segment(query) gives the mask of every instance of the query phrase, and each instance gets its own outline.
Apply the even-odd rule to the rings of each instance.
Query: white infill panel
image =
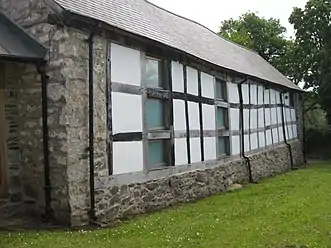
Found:
[[[189,122],[190,130],[200,130],[199,112],[199,107],[198,103],[190,102],[188,103],[189,117]]]
[[[258,134],[256,133],[252,134],[251,134],[250,138],[251,146],[251,150],[255,150],[258,149]]]
[[[229,83],[227,83],[228,89],[228,101],[231,103],[239,103],[239,99],[238,88],[237,84]]]
[[[262,109],[258,109],[258,128],[264,128],[264,109],[260,108]]]
[[[244,119],[243,117],[244,125],[244,130],[247,131],[249,130],[250,120],[250,114],[248,109],[244,109],[243,113],[244,115],[243,114]]]
[[[290,110],[291,114],[291,121],[294,122],[295,122],[297,118],[296,117],[296,110],[294,109],[292,109]]]
[[[293,134],[293,138],[297,138],[298,136],[298,130],[297,125],[292,125]]]
[[[244,140],[245,152],[251,151],[250,150],[250,136],[248,135],[244,135]]]
[[[276,104],[276,91],[273,89],[271,89],[270,92],[271,104]]]
[[[240,136],[232,136],[232,146],[231,144],[232,155],[239,155],[240,153]]]
[[[186,126],[185,109],[185,102],[182,100],[173,100],[174,106],[174,112],[173,110],[174,116],[174,130],[177,131],[184,131],[186,130]]]
[[[264,148],[266,145],[265,137],[265,133],[263,132],[259,132],[258,136],[259,138],[259,144],[260,148]]]
[[[188,164],[187,153],[187,147],[186,138],[182,138],[180,139],[175,139],[175,161],[176,165],[184,165]]]
[[[274,144],[278,143],[279,142],[278,133],[278,128],[273,128],[275,129],[272,129],[273,140]]]
[[[251,104],[257,105],[258,101],[257,103],[257,85],[253,84],[252,83],[250,90],[251,100]]]
[[[113,174],[116,175],[136,172],[143,171],[143,146],[142,141],[138,141],[140,142],[114,142],[113,145]]]
[[[266,146],[268,146],[272,145],[272,132],[270,129],[266,131]]]
[[[203,120],[203,129],[206,130],[216,130],[216,125],[215,106],[211,105],[207,105],[203,104],[202,106]]]
[[[200,138],[192,138],[190,139],[191,155],[191,163],[194,163],[201,162],[201,149]]]
[[[113,132],[114,134],[118,133],[133,132],[142,132],[142,97],[140,96],[127,94],[123,93],[113,92],[112,95],[112,112]]]
[[[252,129],[256,129],[258,125],[257,124],[257,120],[258,122],[257,118],[258,110],[256,109],[251,109],[250,112],[250,128]]]
[[[183,65],[177,62],[172,62],[172,81],[173,91],[178,92],[184,92],[184,80],[183,69]]]
[[[230,120],[231,130],[236,131],[238,131],[240,128],[240,124],[239,120],[240,116],[240,112],[239,109],[237,109],[231,108],[230,110],[229,108],[230,114]]]
[[[125,84],[137,86],[141,86],[141,62],[140,51],[129,48],[112,43],[111,46],[111,81]]]
[[[269,89],[265,89],[264,92],[264,104],[270,104],[270,93]]]
[[[211,160],[215,160],[216,158],[216,138],[214,137],[205,137],[204,140],[204,151],[205,161]]]
[[[189,94],[198,95],[198,71],[190,67],[187,67],[187,91]]]
[[[277,108],[271,108],[271,125],[275,125],[278,124],[277,115]]]
[[[247,84],[243,84],[242,86],[243,102],[245,104],[249,104],[249,85]]]
[[[277,112],[278,124],[282,124],[282,112],[281,107],[277,107]]]
[[[258,104],[261,105],[263,104],[264,91],[264,87],[262,86],[258,86]]]
[[[270,108],[266,108],[265,111],[265,122],[266,126],[270,126],[271,124],[271,112]]]
[[[201,73],[201,84],[202,96],[205,97],[214,99],[215,95],[214,90],[214,77],[210,75],[205,73]]]
[[[284,136],[283,131],[283,127],[282,126],[278,128],[279,134],[279,142],[284,142]]]

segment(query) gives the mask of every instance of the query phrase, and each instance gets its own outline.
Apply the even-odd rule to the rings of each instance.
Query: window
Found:
[[[229,147],[229,137],[218,137],[218,147],[217,145],[218,155],[219,157],[228,155],[230,154]]]
[[[158,93],[166,91],[167,89],[168,81],[166,76],[167,74],[164,60],[148,57],[146,60],[146,64],[145,87],[149,88],[147,95],[145,108],[146,116],[146,125],[145,127],[149,138],[143,142],[147,142],[146,149],[147,147],[147,162],[146,167],[148,170],[159,169],[164,166],[168,166],[171,164],[170,157],[170,115],[170,108],[169,99],[163,95]]]
[[[217,125],[218,129],[228,129],[228,109],[220,107],[217,107]]]
[[[148,169],[153,169],[164,166],[169,165],[167,157],[168,151],[168,146],[169,142],[166,140],[151,140],[149,141],[148,142]]]
[[[217,78],[216,81],[216,99],[223,100],[227,100],[227,99],[226,82],[222,80]]]
[[[152,58],[147,58],[146,61],[146,85],[147,87],[156,88],[163,88],[164,86],[164,84],[162,76],[163,76],[162,69],[162,61],[158,59]]]
[[[216,107],[216,115],[217,129],[216,131],[217,135],[216,140],[217,146],[216,144],[217,150],[217,157],[222,157],[226,156],[230,154],[229,129],[229,118],[228,109],[227,107],[223,107],[223,103]],[[215,87],[215,99],[217,100],[221,100],[222,102],[226,102],[227,100],[227,96],[226,83],[225,81],[218,78],[216,78]]]
[[[146,105],[147,109],[147,126],[149,130],[165,129],[165,119],[164,102],[162,99],[150,98],[148,98],[147,101]]]

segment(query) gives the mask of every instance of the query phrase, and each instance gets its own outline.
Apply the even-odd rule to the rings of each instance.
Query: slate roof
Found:
[[[0,12],[0,59],[4,60],[8,60],[24,62],[43,62],[46,53],[46,49],[35,40],[27,34],[18,26],[7,18],[4,14]]]
[[[261,57],[257,53],[253,52],[222,38],[215,33],[203,26],[195,22],[174,14],[144,0],[52,0],[68,11],[80,15],[99,20],[117,28],[142,36],[180,50],[194,56],[213,64],[264,80],[293,89],[301,90],[298,86],[294,84]]]

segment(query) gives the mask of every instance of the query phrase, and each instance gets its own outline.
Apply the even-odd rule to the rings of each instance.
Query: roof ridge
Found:
[[[198,25],[204,28],[215,35],[219,38],[229,42],[242,48],[246,50],[255,54],[260,55],[255,51],[253,50],[235,42],[222,36],[204,25],[198,22],[186,17],[180,15],[173,12],[162,7],[157,5],[158,4],[153,3],[148,0],[142,0],[144,1],[148,4],[149,4],[159,9],[169,13],[170,14],[174,15],[178,17],[186,20],[193,23]]]

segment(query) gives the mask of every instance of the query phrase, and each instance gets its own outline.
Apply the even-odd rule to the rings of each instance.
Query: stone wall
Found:
[[[242,158],[231,161],[219,161],[208,168],[189,171],[181,173],[158,178],[158,179],[142,181],[136,178],[137,183],[121,183],[120,180],[112,180],[106,181],[96,190],[97,212],[98,221],[102,223],[108,223],[118,219],[127,218],[134,215],[151,212],[181,203],[186,202],[191,202],[226,190],[235,183],[245,183],[249,181],[248,167]],[[283,173],[290,170],[290,164],[288,148],[284,144],[250,156],[252,167],[253,177],[255,180]],[[302,154],[298,148],[301,144],[297,141],[292,143],[294,150],[295,164],[300,165],[302,161]]]
[[[49,142],[52,208],[56,220],[72,225],[88,224],[89,192],[88,169],[89,165],[88,124],[88,41],[89,33],[70,28],[51,25],[47,23],[47,17],[56,7],[49,8],[50,1],[0,0],[0,9],[16,22],[48,49],[46,72],[49,78],[47,83],[48,95],[48,106]],[[41,85],[40,76],[34,65],[23,66],[18,82],[21,82],[18,100],[21,127],[19,132],[20,150],[22,166],[19,175],[21,179],[22,188],[17,197],[24,202],[24,211],[30,214],[40,214],[44,212],[44,167],[42,143]],[[106,94],[107,52],[107,40],[96,36],[95,41],[94,85],[95,97],[94,107],[95,111],[95,153],[96,175],[103,176],[108,176],[106,146],[107,133],[106,126]]]

